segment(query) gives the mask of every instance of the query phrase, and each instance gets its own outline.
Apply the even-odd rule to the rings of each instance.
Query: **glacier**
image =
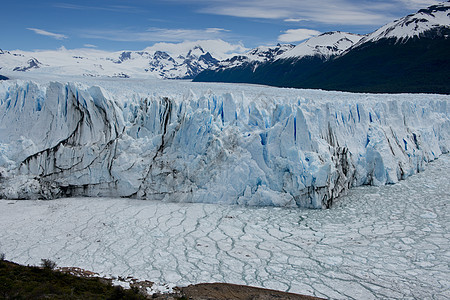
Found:
[[[46,80],[12,80],[0,82],[0,199],[48,199],[79,196],[102,197],[125,197],[166,201],[320,208],[329,208],[335,199],[354,186],[392,184],[424,170],[425,164],[450,150],[449,95],[414,94],[382,95],[286,89],[257,86],[164,81],[124,80],[69,82]]]

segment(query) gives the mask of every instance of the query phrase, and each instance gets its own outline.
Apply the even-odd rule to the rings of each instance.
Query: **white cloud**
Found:
[[[305,40],[311,38],[311,37],[319,35],[321,32],[315,30],[305,29],[289,29],[279,36],[278,39],[281,42],[289,43],[293,42],[297,42]]]
[[[136,7],[132,6],[122,5],[113,5],[93,6],[81,5],[65,3],[58,3],[53,5],[54,7],[63,9],[78,10],[91,10],[116,12],[127,13],[140,13],[147,12],[141,8]]]
[[[121,30],[92,30],[81,33],[81,37],[88,38],[92,38],[128,42],[158,42],[162,41],[167,42],[179,42],[189,40],[193,40],[216,39],[221,37],[228,30],[221,28],[191,29],[177,29],[157,28],[153,27],[143,31]]]
[[[289,12],[282,8],[278,8],[277,5],[273,5],[270,9],[266,9],[266,7],[262,6],[249,6],[239,3],[235,4],[205,8],[200,10],[200,12],[205,13],[238,17],[250,18],[273,19],[279,19],[289,17]]]
[[[431,0],[401,0],[399,1],[405,5],[405,6],[416,9],[423,8],[436,4],[443,2],[442,0],[441,1]]]
[[[230,30],[222,29],[224,28],[207,28],[205,31],[209,33],[213,33],[226,32],[230,32]]]
[[[286,22],[297,22],[300,20],[305,20],[316,23],[339,25],[366,25],[370,26],[375,25],[383,25],[397,18],[404,16],[405,12],[413,12],[418,9],[442,2],[443,0],[330,0],[257,0],[165,0],[168,1],[182,3],[191,3],[193,7],[197,7],[197,12],[209,14],[221,15],[245,18],[283,20]]]
[[[27,28],[27,29],[32,31],[36,33],[37,34],[46,36],[54,38],[58,40],[66,39],[69,37],[63,34],[60,34],[54,33],[40,29],[34,28]]]
[[[308,19],[296,18],[287,18],[289,19],[285,19],[284,22],[295,22],[308,21]]]
[[[98,46],[91,44],[84,44],[83,46],[87,48],[97,48]]]
[[[361,25],[366,25],[383,24],[391,20],[392,16],[387,16],[386,6],[392,7],[392,1],[387,1],[377,2],[366,0],[361,0],[357,2],[354,0],[317,0],[313,1],[307,0],[246,0],[242,1],[234,0],[217,0],[213,1],[199,0],[186,0],[198,3],[204,3],[204,7],[200,8],[199,12],[204,13],[249,18],[276,19],[282,19],[288,22],[297,22],[302,20],[330,24]],[[430,0],[409,0],[412,1],[432,1]],[[406,0],[396,0],[399,1],[408,1]]]

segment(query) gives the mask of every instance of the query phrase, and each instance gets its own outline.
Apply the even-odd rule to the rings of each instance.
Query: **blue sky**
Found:
[[[172,42],[193,41],[201,39],[220,39],[232,43],[241,43],[248,48],[279,43],[290,43],[297,44],[303,39],[321,32],[337,30],[363,34],[368,33],[389,22],[428,6],[443,1],[425,0],[248,0],[243,1],[231,0],[132,0],[125,1],[103,0],[53,1],[49,0],[4,0],[1,6],[0,17],[0,49],[13,50],[57,49],[63,46],[68,49],[88,47],[104,50],[140,50],[159,42]]]

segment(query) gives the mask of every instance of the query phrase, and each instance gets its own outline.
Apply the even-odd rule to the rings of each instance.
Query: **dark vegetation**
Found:
[[[292,59],[276,60],[272,62],[260,64],[256,67],[255,63],[248,63],[238,67],[214,70],[206,70],[199,74],[193,81],[216,82],[249,83],[256,84],[261,84],[284,87],[288,87],[295,82],[301,82],[309,77],[309,75],[323,65],[323,60],[318,57],[307,57],[303,59]]]
[[[199,74],[193,81],[246,83],[263,84],[281,87],[306,88],[359,92],[382,93],[435,93],[450,94],[450,58],[448,54],[450,50],[450,30],[441,28],[436,32],[429,32],[427,36],[409,39],[406,43],[393,39],[385,39],[375,43],[365,43],[342,56],[325,61],[318,57],[307,57],[300,59],[285,59],[263,64],[255,68],[254,64],[248,64],[234,68],[213,70],[207,70]]]
[[[0,262],[0,299],[146,299],[146,297],[138,293],[137,289],[126,290],[118,286],[114,286],[107,280],[99,278],[83,278],[53,270],[57,265],[48,259],[42,260],[42,267],[30,266],[23,266],[4,260],[4,254],[3,258]]]
[[[232,299],[251,300],[258,299],[263,300],[267,299],[292,300],[320,300],[319,298],[254,287],[222,283],[211,283],[192,285],[181,288],[175,288],[173,294],[158,294],[148,295],[135,285],[130,289],[124,289],[118,286],[111,286],[111,280],[97,277],[88,278],[82,277],[82,273],[77,272],[78,276],[63,272],[63,268],[55,271],[56,263],[47,259],[42,259],[41,267],[33,266],[24,266],[5,260],[5,255],[0,252],[0,299],[166,299],[176,299],[209,300]],[[90,271],[84,271],[87,275]]]
[[[56,263],[48,259],[41,259],[41,267],[45,269],[52,270],[54,270],[56,267],[57,266]]]

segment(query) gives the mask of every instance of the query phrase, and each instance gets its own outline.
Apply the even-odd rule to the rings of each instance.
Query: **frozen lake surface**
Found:
[[[127,276],[159,282],[183,285],[204,282],[225,282],[251,285],[336,299],[414,298],[419,299],[450,299],[450,173],[450,156],[446,154],[427,166],[425,171],[394,185],[375,187],[361,187],[353,189],[329,210],[288,209],[269,207],[224,206],[211,204],[184,204],[125,199],[77,198],[46,201],[0,201],[0,251],[6,254],[7,259],[24,264],[39,264],[42,257],[52,259],[60,266],[76,266],[106,275]]]

